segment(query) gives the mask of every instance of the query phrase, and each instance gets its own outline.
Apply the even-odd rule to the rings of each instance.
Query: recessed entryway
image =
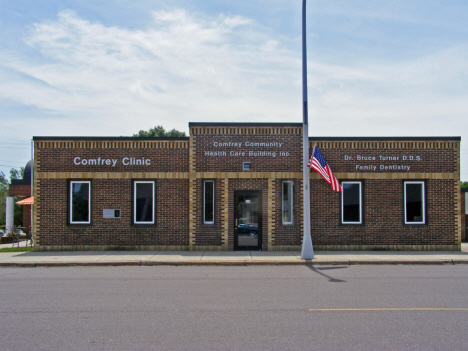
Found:
[[[257,190],[239,190],[234,193],[235,200],[234,213],[234,250],[261,250],[262,236],[261,226],[262,220],[262,212],[261,214],[262,204],[261,191]]]

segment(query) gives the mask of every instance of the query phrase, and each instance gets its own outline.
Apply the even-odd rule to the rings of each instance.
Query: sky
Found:
[[[157,125],[188,132],[188,122],[302,122],[302,56],[301,51],[302,19],[302,1],[282,0],[146,0],[0,0],[0,170],[8,176],[10,168],[24,166],[31,157],[31,137],[36,136],[128,136]],[[468,15],[468,0],[433,0],[308,0],[307,5],[307,31],[309,136],[461,136],[461,179],[468,181],[468,32],[466,22]]]

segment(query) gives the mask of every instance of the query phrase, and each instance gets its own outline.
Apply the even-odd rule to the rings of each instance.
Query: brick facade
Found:
[[[454,191],[455,185],[453,180],[427,180],[427,225],[404,225],[402,209],[403,197],[403,180],[363,180],[364,191],[363,207],[364,217],[362,225],[347,224],[340,224],[340,193],[330,193],[328,184],[320,180],[313,180],[311,184],[311,229],[313,244],[318,248],[331,249],[335,246],[370,246],[376,248],[425,245],[426,246],[434,245],[456,246],[458,227],[455,220],[456,215],[453,203],[455,202]]]
[[[302,212],[303,207],[302,184],[302,179],[294,179],[293,192],[294,205],[293,222],[292,224],[283,224],[282,221],[281,192],[281,188],[283,179],[274,180],[274,189],[273,193],[276,206],[275,205],[272,214],[272,219],[274,231],[273,230],[272,238],[275,245],[281,247],[288,248],[288,246],[294,249],[301,245],[303,236],[303,231]]]
[[[261,205],[258,211],[261,221],[258,230],[259,248],[263,250],[300,250],[303,236],[302,130],[302,124],[219,124],[190,123],[190,138],[35,138],[34,196],[36,202],[34,216],[36,250],[150,249],[159,250],[232,250],[236,247],[235,191],[259,191]],[[310,174],[311,234],[315,249],[459,249],[462,236],[462,217],[460,213],[459,138],[310,138],[310,151],[317,144],[339,180],[360,180],[363,188],[363,223],[358,225],[341,225],[341,194],[331,190],[329,185],[315,172]],[[150,225],[133,225],[132,220],[132,185],[134,180],[154,180],[156,185],[156,221]],[[426,222],[422,225],[403,224],[403,182],[411,180],[424,181],[426,192]],[[91,184],[91,224],[69,225],[69,186],[71,180],[89,180]],[[215,181],[214,223],[203,224],[203,184],[205,180]],[[292,183],[293,212],[291,224],[282,224],[282,181]],[[121,218],[103,218],[104,209],[120,209]],[[249,169],[244,169],[244,162],[249,163]]]
[[[363,189],[363,225],[340,224],[340,193],[330,192],[328,184],[324,183],[318,174],[312,174],[311,187],[311,230],[314,247],[325,249],[353,248],[358,249],[456,249],[460,246],[462,222],[458,210],[460,202],[459,182],[459,141],[433,138],[362,138],[311,138],[310,148],[317,144],[339,180],[358,180],[362,182]],[[403,207],[403,181],[424,181],[426,189],[426,223],[422,225],[412,225],[404,224]]]
[[[40,179],[37,193],[38,201],[36,210],[40,213],[36,226],[37,235],[35,244],[50,249],[59,246],[63,248],[72,247],[90,248],[92,246],[108,247],[108,249],[158,247],[178,247],[187,246],[188,242],[187,227],[188,222],[186,217],[180,214],[188,212],[188,202],[186,196],[188,189],[188,180],[166,179],[156,179],[156,224],[136,226],[131,224],[132,212],[132,179],[100,179],[91,179],[92,208],[90,225],[68,225],[68,179]],[[119,209],[121,213],[121,218],[103,218],[103,209]]]
[[[22,208],[23,217],[22,218],[22,225],[25,229],[24,230],[28,233],[32,232],[31,231],[31,205],[23,205]]]
[[[31,196],[31,182],[29,177],[29,180],[20,180],[14,179],[9,186],[9,196],[20,197],[27,198]],[[31,230],[31,205],[22,205],[22,226],[25,232],[29,233]]]
[[[468,242],[467,233],[466,227],[467,223],[467,219],[468,215],[466,215],[466,194],[468,189],[460,189],[462,190],[461,195],[461,204],[460,208],[461,220],[461,241],[463,242]]]
[[[22,197],[30,197],[31,195],[31,186],[30,182],[27,184],[18,184],[20,185],[14,184],[10,184],[9,187],[9,196]]]

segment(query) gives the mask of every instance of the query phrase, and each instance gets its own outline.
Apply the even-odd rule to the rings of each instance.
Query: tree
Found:
[[[461,188],[468,188],[468,181],[463,181],[465,182],[461,182]]]
[[[169,130],[171,131],[167,131],[160,125],[159,125],[155,127],[148,130],[149,131],[140,130],[137,134],[133,134],[133,137],[186,137],[186,136],[185,132],[182,132],[175,129]]]
[[[6,197],[8,197],[9,191],[9,183],[14,179],[23,179],[25,167],[21,167],[20,169],[12,168],[10,170],[10,181],[8,180],[3,172],[0,172],[0,226],[5,226],[6,206]],[[14,225],[22,225],[22,206],[14,204]],[[15,197],[14,202],[18,201],[22,198]]]
[[[14,203],[14,225],[17,226],[21,226],[23,222],[23,206],[19,205],[16,204],[17,200],[18,201],[22,199],[19,197],[15,197],[14,199],[15,205]],[[23,179],[24,175],[25,167],[21,167],[20,169],[15,168],[11,168],[10,171],[10,182],[15,179]]]
[[[11,168],[10,171],[10,181],[14,179],[23,179],[24,175],[24,173],[25,167],[21,167],[20,169],[15,168]]]

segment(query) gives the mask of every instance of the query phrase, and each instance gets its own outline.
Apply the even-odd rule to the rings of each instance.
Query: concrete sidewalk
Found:
[[[302,260],[299,252],[220,251],[85,251],[35,252],[0,252],[0,267],[31,267],[72,266],[145,266],[170,265],[340,265],[375,264],[468,264],[468,243],[464,243],[461,251],[450,252],[444,251],[316,251],[314,260]],[[0,248],[7,247],[11,248],[11,244],[0,245]],[[24,247],[24,243],[20,246]]]

